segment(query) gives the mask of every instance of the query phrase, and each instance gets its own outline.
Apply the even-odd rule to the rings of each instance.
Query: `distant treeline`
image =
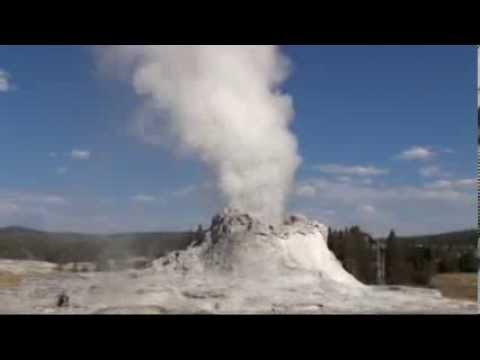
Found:
[[[0,258],[19,260],[31,260],[44,261],[61,264],[79,262],[100,262],[111,259],[116,260],[132,257],[144,257],[150,259],[154,259],[162,256],[169,252],[185,248],[197,239],[197,234],[192,232],[166,233],[137,233],[105,236],[99,235],[88,235],[68,233],[55,233],[43,232],[20,228],[5,228],[0,230]]]
[[[478,235],[475,230],[427,236],[398,237],[393,230],[386,239],[374,239],[357,226],[342,230],[329,230],[328,246],[342,263],[346,270],[365,283],[370,284],[384,283],[402,285],[428,285],[434,274],[462,272],[471,273],[478,271],[477,246]]]
[[[438,273],[465,272],[477,272],[476,252],[477,248],[477,232],[473,230],[431,236],[397,237],[392,230],[387,239],[375,239],[355,225],[354,227],[341,230],[329,229],[328,246],[341,262],[346,269],[362,282],[369,284],[385,283],[389,284],[428,285],[432,276]],[[121,260],[134,257],[140,257],[152,260],[161,257],[169,252],[181,250],[200,240],[202,232],[156,233],[138,233],[104,236],[67,233],[49,233],[20,228],[0,228],[0,258],[8,259],[45,261],[60,264],[89,262],[101,264],[108,260]]]

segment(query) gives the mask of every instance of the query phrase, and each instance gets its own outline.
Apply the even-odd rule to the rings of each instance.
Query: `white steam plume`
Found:
[[[289,63],[277,46],[193,46],[128,45],[102,47],[101,53],[106,64],[128,76],[137,94],[146,98],[142,116],[137,120],[146,141],[156,143],[163,141],[152,135],[159,133],[172,135],[181,149],[194,153],[214,171],[218,186],[224,196],[228,206],[249,212],[271,222],[278,222],[283,214],[296,171],[301,161],[297,153],[297,141],[288,128],[294,114],[291,98],[280,91],[280,86],[288,78]]]

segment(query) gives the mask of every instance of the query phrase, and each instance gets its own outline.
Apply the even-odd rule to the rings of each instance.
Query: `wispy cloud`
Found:
[[[69,205],[69,203],[66,199],[61,196],[55,195],[44,195],[39,198],[39,201],[45,203],[45,204],[58,205],[62,206]]]
[[[203,191],[195,193],[195,196],[182,199],[172,197],[168,198],[167,193],[149,193],[145,191],[137,196],[127,197],[129,207],[125,205],[125,199],[114,196],[110,197],[98,197],[93,194],[68,194],[68,198],[58,193],[41,193],[16,191],[0,188],[0,227],[15,225],[23,226],[40,230],[61,231],[88,233],[107,233],[157,231],[184,231],[195,228],[199,224],[209,225],[212,216],[220,207],[218,203],[213,204],[210,194],[206,195]],[[134,203],[133,198],[141,202]]]
[[[151,203],[155,201],[156,201],[156,197],[152,195],[140,194],[134,196],[130,199],[135,203]]]
[[[472,179],[447,180],[439,180],[425,186],[428,188],[434,189],[455,190],[470,190],[475,189],[477,184],[477,180],[472,178]]]
[[[64,175],[68,172],[68,168],[66,167],[58,167],[56,170],[57,175]]]
[[[190,195],[196,191],[199,190],[200,186],[194,185],[190,185],[178,189],[173,192],[172,195],[175,197],[185,197]]]
[[[210,191],[213,189],[213,185],[211,183],[205,182],[205,183],[197,185],[188,185],[177,189],[172,192],[171,193],[172,196],[176,198],[183,198],[191,196],[195,194],[203,192]]]
[[[340,176],[342,177],[338,177],[337,180],[340,182],[351,182],[352,180],[352,178],[348,176]]]
[[[325,174],[340,175],[363,176],[376,176],[387,175],[390,171],[386,169],[381,169],[374,166],[348,166],[336,164],[328,164],[326,165],[318,165],[313,167],[320,172]]]
[[[295,190],[295,194],[300,197],[307,198],[312,198],[316,196],[317,192],[317,190],[315,186],[308,184],[301,184],[303,185],[298,185]]]
[[[2,200],[0,200],[0,214],[7,215],[5,214],[10,214],[17,211],[19,208],[17,204],[8,201]]]
[[[51,158],[56,158],[57,157],[57,153],[53,152],[51,152],[47,155]]]
[[[4,70],[0,69],[0,93],[5,93],[11,90],[12,87],[10,79],[10,75]]]
[[[413,160],[413,161],[417,160],[424,161],[433,159],[436,155],[436,153],[432,150],[427,147],[419,146],[414,146],[408,149],[407,149],[398,155],[397,156],[398,159],[405,160]]]
[[[62,207],[70,205],[70,202],[62,196],[57,194],[47,194],[26,192],[6,191],[0,191],[0,204],[3,204],[4,210],[7,208],[5,204],[8,204],[8,209],[15,210],[22,208],[31,208],[31,207],[47,205],[47,206]]]
[[[439,166],[429,166],[425,167],[422,167],[419,171],[420,175],[423,177],[434,177],[443,176],[446,174],[443,174]]]
[[[83,150],[73,149],[70,155],[72,159],[77,160],[87,160],[91,158],[91,151],[87,150]]]
[[[475,227],[475,209],[476,179],[470,179],[444,180],[416,186],[378,185],[365,184],[359,181],[342,182],[335,178],[310,178],[297,184],[294,192],[295,196],[292,201],[293,208],[301,212],[306,208],[311,216],[316,216],[312,209],[317,208],[321,209],[328,208],[335,210],[335,214],[329,217],[331,226],[349,226],[357,224],[377,235],[385,235],[391,228],[395,228],[402,234],[431,233]]]
[[[363,205],[359,207],[359,209],[360,211],[366,214],[375,214],[376,212],[376,210],[374,206],[370,205]]]
[[[316,194],[325,198],[329,198],[350,203],[355,203],[369,199],[408,200],[416,200],[433,199],[451,201],[449,200],[466,199],[474,193],[476,181],[475,179],[465,179],[449,181],[447,180],[440,180],[424,186],[402,186],[380,187],[365,185],[358,183],[346,183],[334,181],[326,179],[319,178],[317,179],[310,179],[298,186],[311,186],[315,189]]]

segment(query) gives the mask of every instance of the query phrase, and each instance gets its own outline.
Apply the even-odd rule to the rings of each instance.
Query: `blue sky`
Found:
[[[392,228],[403,234],[428,233],[476,227],[476,102],[477,54],[474,46],[284,46],[283,51],[292,60],[292,74],[283,88],[293,97],[296,114],[292,129],[299,141],[303,164],[298,174],[289,209],[315,217],[334,226],[358,224],[375,234],[382,235]],[[87,46],[0,46],[0,225],[24,225],[43,229],[94,232],[191,228],[201,222],[205,223],[221,205],[204,167],[191,159],[184,158],[164,148],[147,145],[132,135],[129,126],[137,111],[139,102],[128,86],[110,78],[98,68],[93,49]]]

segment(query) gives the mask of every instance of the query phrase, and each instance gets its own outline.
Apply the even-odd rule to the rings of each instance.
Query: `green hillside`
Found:
[[[95,262],[107,259],[119,259],[127,257],[138,257],[157,258],[169,252],[185,248],[195,240],[196,234],[191,232],[167,233],[168,232],[123,234],[113,235],[90,235],[71,233],[51,233],[16,227],[0,228],[0,258],[20,260],[35,260],[59,263],[80,262]]]

